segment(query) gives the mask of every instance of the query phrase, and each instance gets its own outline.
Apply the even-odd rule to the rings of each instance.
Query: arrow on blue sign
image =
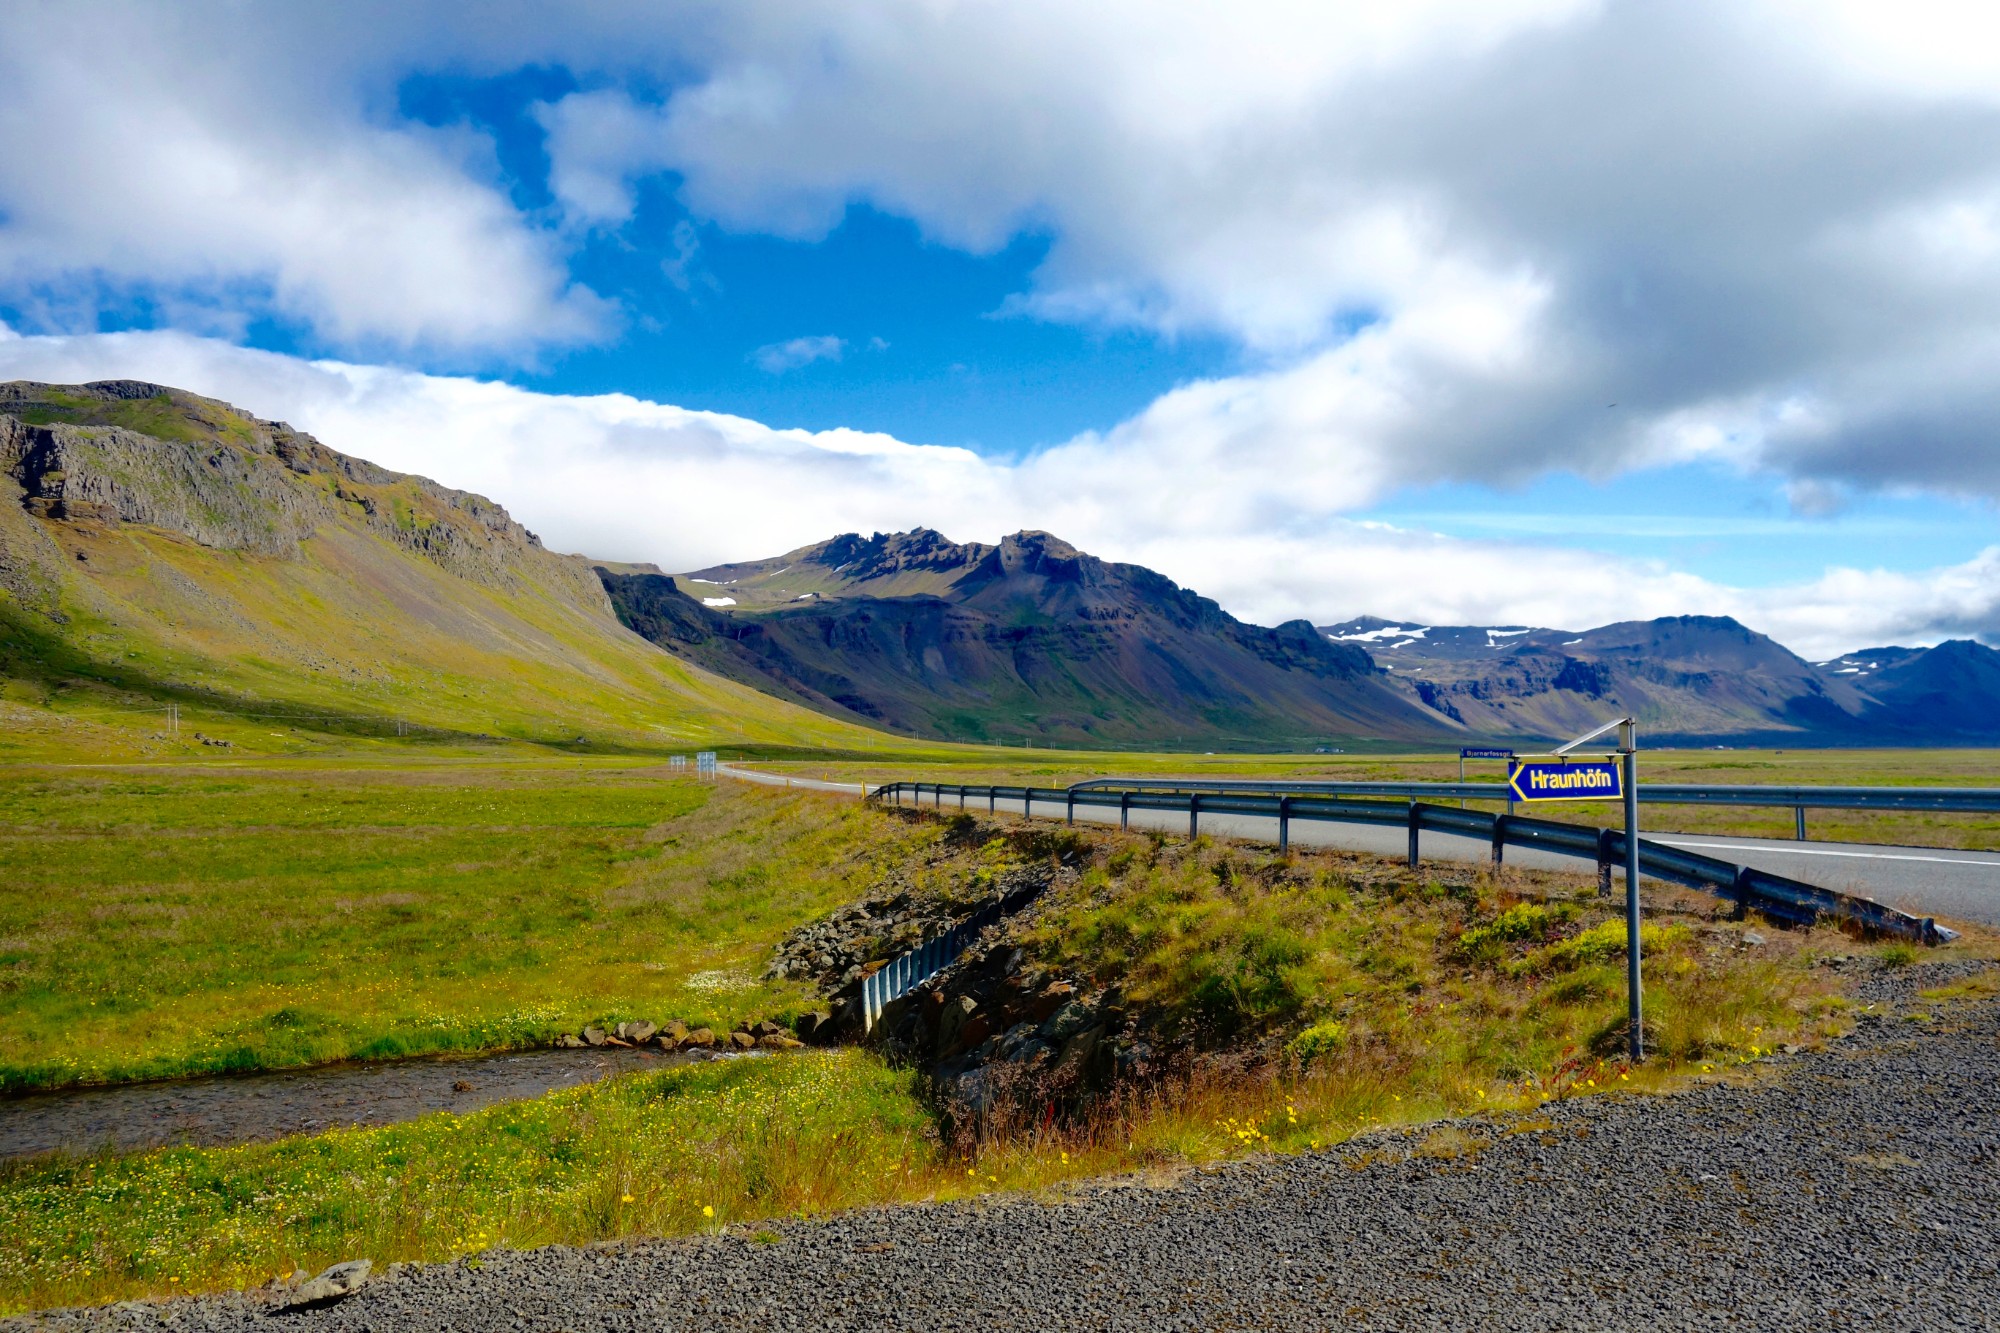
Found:
[[[1523,760],[1510,769],[1508,784],[1516,800],[1523,802],[1539,802],[1567,800],[1622,799],[1623,790],[1619,765],[1614,761],[1565,762],[1558,760]]]

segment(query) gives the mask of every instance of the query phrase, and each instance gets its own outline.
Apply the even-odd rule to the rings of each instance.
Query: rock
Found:
[[[620,1023],[617,1028],[617,1036],[635,1045],[643,1044],[650,1040],[659,1029],[652,1021],[638,1020]]]
[[[821,1012],[808,1012],[799,1016],[794,1022],[794,1031],[799,1038],[806,1041],[811,1041],[816,1031],[823,1025],[827,1023],[828,1015]]]
[[[574,1035],[565,1033],[558,1036],[555,1040],[554,1045],[559,1048],[566,1049],[582,1049],[587,1044]]]
[[[938,1022],[937,1051],[940,1058],[959,1048],[959,1037],[966,1022],[978,1008],[977,1001],[970,996],[961,995],[946,1000]]]
[[[1102,1028],[1092,1027],[1075,1034],[1064,1044],[1056,1064],[1056,1071],[1063,1074],[1081,1074],[1086,1068],[1102,1035]]]
[[[1083,1000],[1069,1000],[1043,1025],[1041,1035],[1052,1044],[1064,1043],[1093,1023],[1095,1016],[1093,1008]]]
[[[740,1050],[748,1050],[756,1047],[757,1039],[751,1034],[741,1030],[731,1032],[728,1037],[729,1044],[734,1048]]]
[[[759,1048],[781,1050],[800,1049],[806,1044],[782,1032],[756,1037],[756,1044]]]
[[[712,1048],[716,1043],[716,1036],[710,1028],[702,1027],[689,1031],[682,1045],[694,1048]]]
[[[1049,1019],[1066,1003],[1075,998],[1075,987],[1068,982],[1057,981],[1044,988],[1034,999],[1029,1009],[1033,1022],[1039,1024]]]
[[[758,1022],[748,1029],[755,1037],[760,1038],[777,1035],[783,1030],[779,1024],[769,1020],[764,1020]]]
[[[602,1028],[592,1026],[584,1028],[581,1034],[583,1042],[587,1045],[593,1047],[600,1047],[607,1044],[608,1036]]]
[[[656,1038],[662,1046],[676,1046],[684,1043],[689,1033],[687,1025],[677,1020],[670,1020],[656,1033]]]
[[[1742,942],[1745,946],[1754,947],[1763,946],[1766,942],[1765,936],[1754,930],[1746,930],[1742,936]]]
[[[315,1277],[293,1288],[283,1301],[282,1308],[293,1309],[330,1303],[353,1294],[366,1284],[372,1267],[372,1260],[360,1259],[333,1265]]]

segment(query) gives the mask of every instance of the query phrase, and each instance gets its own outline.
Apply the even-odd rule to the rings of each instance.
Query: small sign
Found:
[[[1512,749],[1500,748],[1473,748],[1461,748],[1461,759],[1502,759],[1511,760],[1515,758],[1515,753]]]
[[[1624,796],[1620,768],[1616,761],[1568,761],[1531,759],[1517,762],[1510,768],[1508,784],[1516,799],[1522,802],[1541,802],[1567,800],[1620,799]]]

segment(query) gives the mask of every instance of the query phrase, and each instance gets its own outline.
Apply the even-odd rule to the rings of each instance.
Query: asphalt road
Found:
[[[2000,926],[2000,853],[1647,832],[1648,839],[1707,853],[1805,882],[1864,896],[1911,913]],[[1407,854],[1407,834],[1400,828],[1293,820],[1290,837],[1300,845],[1333,847],[1399,857]],[[1490,859],[1490,846],[1482,840],[1426,831],[1421,836],[1421,856],[1479,864]],[[1276,820],[1249,816],[1204,815],[1199,826],[1210,835],[1275,842]],[[768,784],[859,794],[859,785],[792,779],[724,765],[725,775]],[[1509,863],[1537,869],[1588,871],[1587,862],[1510,846],[1506,853]],[[1187,816],[1170,812],[1131,811],[1131,825],[1185,833]],[[1117,812],[1080,808],[1079,821],[1116,824]],[[1021,814],[1019,801],[1000,801],[997,812]],[[1036,806],[1037,816],[1060,812]]]

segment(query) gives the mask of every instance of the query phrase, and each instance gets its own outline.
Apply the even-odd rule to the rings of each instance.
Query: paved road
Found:
[[[813,1224],[785,1219],[739,1226],[731,1235],[597,1248],[488,1252],[473,1261],[410,1269],[337,1305],[281,1321],[299,1333],[676,1330],[909,1331],[1468,1329],[1995,1329],[2000,1323],[2000,1007],[1992,1002],[1932,1013],[1913,994],[1967,968],[1923,965],[1868,978],[1861,997],[1880,1006],[1845,1043],[1772,1061],[1766,1075],[1656,1098],[1601,1095],[1549,1105],[1531,1119],[1459,1121],[1450,1135],[1380,1131],[1337,1150],[1246,1162],[1167,1181],[1128,1178],[1085,1185],[1048,1198],[1000,1194],[962,1203],[868,1210]],[[266,1294],[257,1293],[20,1320],[20,1329],[273,1329]],[[1883,1015],[1897,1004],[1923,1012],[1926,1024]]]
[[[1817,885],[1862,895],[1912,913],[2000,926],[2000,853],[1820,842],[1648,833],[1651,840],[1707,853]],[[1400,828],[1293,820],[1290,837],[1301,845],[1334,847],[1402,858],[1407,853],[1407,834]],[[1420,836],[1422,856],[1481,864],[1490,858],[1490,846],[1481,840],[1427,831]],[[1276,840],[1275,819],[1232,815],[1203,815],[1200,828],[1211,835],[1267,841]],[[859,794],[859,785],[794,779],[724,765],[726,776],[771,784]],[[1505,852],[1511,865],[1576,872],[1589,866],[1576,859],[1511,847]],[[1186,832],[1186,815],[1159,811],[1131,811],[1132,826]],[[1117,812],[1079,808],[1078,820],[1115,825]],[[999,801],[998,812],[1021,814],[1020,801]],[[1060,808],[1036,805],[1032,813],[1060,817]]]

